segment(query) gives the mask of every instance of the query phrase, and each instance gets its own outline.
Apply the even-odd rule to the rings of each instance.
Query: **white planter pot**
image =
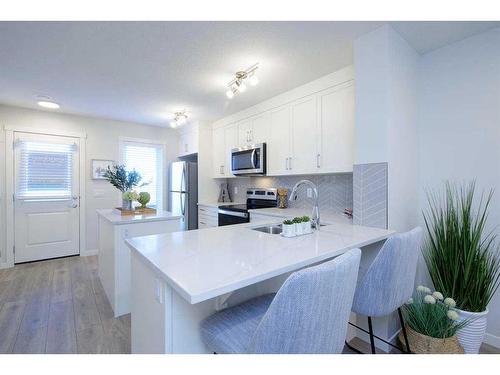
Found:
[[[311,222],[309,221],[307,222],[302,222],[301,224],[302,226],[302,230],[303,234],[308,234],[312,233]]]
[[[287,225],[283,224],[282,227],[282,235],[285,237],[292,237],[296,236],[295,224]]]
[[[479,313],[466,311],[458,309],[455,309],[459,315],[458,321],[468,320],[469,324],[464,327],[457,332],[458,339],[466,354],[478,354],[486,332],[488,310]]]
[[[296,223],[294,224],[295,228],[296,236],[300,236],[304,234],[303,232],[303,228],[302,223]]]

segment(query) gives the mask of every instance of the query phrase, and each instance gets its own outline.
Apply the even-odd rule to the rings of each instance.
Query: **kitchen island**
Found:
[[[293,238],[285,238],[279,235],[255,231],[256,224],[249,223],[222,227],[133,238],[126,241],[131,249],[132,282],[131,287],[132,353],[208,353],[207,349],[201,340],[199,330],[199,322],[221,308],[236,304],[248,298],[278,290],[290,272],[339,256],[352,248],[360,247],[363,251],[362,264],[366,267],[373,259],[385,240],[394,231],[343,224],[325,226],[312,234]]]
[[[114,313],[115,317],[130,313],[130,250],[125,244],[124,240],[130,237],[166,233],[180,230],[180,222],[181,216],[174,215],[170,212],[159,210],[154,214],[143,214],[123,216],[114,209],[97,209],[98,219],[98,272],[100,280]]]

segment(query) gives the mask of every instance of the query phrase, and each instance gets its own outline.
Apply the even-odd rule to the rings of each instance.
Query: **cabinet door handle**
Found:
[[[320,155],[318,152],[317,157],[317,168],[320,168],[321,167],[320,162]]]
[[[251,130],[249,130],[249,140],[252,141],[253,141],[253,131]]]
[[[292,170],[292,157],[289,157],[289,169]]]
[[[285,169],[288,170],[288,156],[285,160]]]

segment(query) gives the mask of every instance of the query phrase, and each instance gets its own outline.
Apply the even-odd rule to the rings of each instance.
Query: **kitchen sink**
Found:
[[[280,224],[275,224],[273,225],[268,225],[259,227],[251,228],[253,230],[265,233],[272,234],[281,234],[282,230],[282,225]]]

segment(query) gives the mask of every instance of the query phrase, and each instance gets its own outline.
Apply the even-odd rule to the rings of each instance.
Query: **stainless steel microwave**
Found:
[[[262,143],[253,145],[231,149],[231,172],[235,175],[265,175],[266,171],[266,144]]]

